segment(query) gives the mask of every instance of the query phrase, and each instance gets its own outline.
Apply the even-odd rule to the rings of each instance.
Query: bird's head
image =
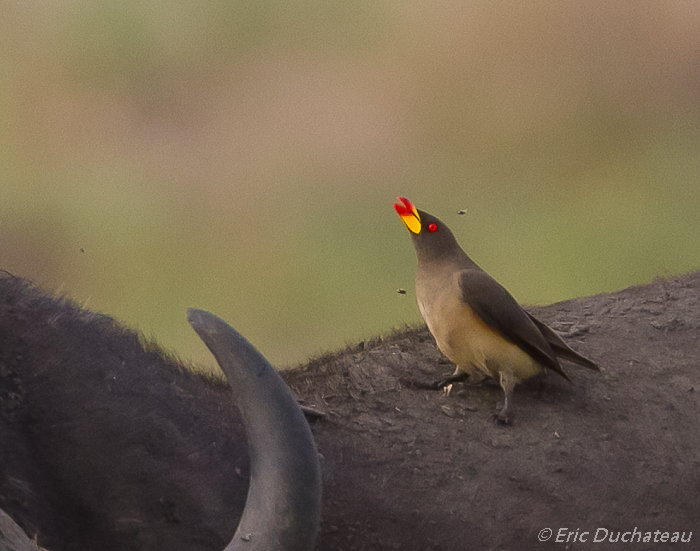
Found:
[[[394,208],[411,235],[419,261],[435,258],[464,255],[450,229],[439,219],[423,211],[417,209],[408,198],[398,197],[399,202],[394,204]]]

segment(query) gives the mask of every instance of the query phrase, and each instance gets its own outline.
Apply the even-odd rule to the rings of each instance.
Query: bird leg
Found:
[[[504,405],[502,409],[495,416],[497,423],[504,425],[510,425],[512,421],[511,407],[513,390],[515,385],[512,374],[508,371],[500,371],[500,384],[505,394]]]
[[[506,391],[505,394],[504,406],[497,414],[493,414],[498,424],[505,425],[510,425],[512,422],[511,409],[512,391]]]

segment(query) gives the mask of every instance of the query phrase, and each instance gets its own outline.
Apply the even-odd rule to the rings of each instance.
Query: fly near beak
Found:
[[[421,220],[417,210],[413,204],[406,198],[402,197],[397,197],[401,204],[395,203],[394,208],[408,230],[412,233],[418,235],[421,231]]]

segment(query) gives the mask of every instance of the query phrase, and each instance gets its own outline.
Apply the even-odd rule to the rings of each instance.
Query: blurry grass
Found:
[[[494,184],[495,195],[473,182],[459,182],[449,190],[450,175],[431,174],[436,189],[426,185],[415,196],[393,181],[389,192],[368,192],[365,200],[341,193],[316,195],[314,188],[303,191],[303,182],[290,183],[301,196],[262,206],[260,211],[243,212],[236,210],[236,190],[229,191],[224,205],[193,205],[146,181],[135,172],[112,167],[87,181],[54,188],[39,199],[34,188],[14,188],[11,195],[2,194],[2,265],[6,270],[39,279],[93,308],[110,314],[156,336],[163,345],[183,355],[214,365],[187,325],[184,313],[188,306],[204,307],[223,317],[252,340],[274,363],[290,365],[318,351],[336,348],[420,319],[413,294],[415,259],[409,237],[390,206],[396,194],[405,194],[450,225],[467,252],[525,303],[538,304],[622,288],[667,273],[680,273],[700,267],[697,249],[700,233],[697,215],[700,193],[695,177],[699,157],[687,136],[670,136],[613,178],[568,182],[575,192],[549,194],[546,187]],[[326,175],[331,183],[343,182],[343,172]],[[395,292],[400,286],[409,292],[405,297]]]
[[[75,4],[71,9],[61,33],[62,56],[66,59],[68,72],[77,83],[140,94],[153,85],[161,85],[160,96],[171,86],[186,83],[193,86],[203,78],[212,79],[220,72],[229,70],[258,50],[276,46],[288,51],[323,51],[325,55],[350,52],[356,53],[373,51],[386,40],[389,10],[389,2],[364,0],[352,3],[331,3],[318,0],[218,0],[163,2],[159,0],[98,0],[93,2]]]
[[[415,259],[409,237],[390,205],[401,194],[448,223],[467,252],[524,303],[542,303],[622,288],[664,274],[699,269],[700,135],[694,91],[683,94],[683,80],[668,88],[675,96],[659,99],[640,86],[657,74],[629,83],[601,81],[595,57],[588,70],[567,34],[565,51],[578,53],[570,67],[565,55],[541,46],[524,67],[518,66],[518,44],[537,43],[536,16],[526,26],[482,2],[449,13],[446,6],[368,2],[333,4],[312,0],[172,2],[101,1],[57,4],[52,11],[19,12],[24,26],[51,30],[38,42],[0,22],[0,123],[0,268],[23,275],[141,329],[178,354],[214,365],[185,320],[186,307],[203,307],[228,320],[276,364],[292,365],[321,350],[334,349],[420,320],[413,293]],[[627,62],[612,43],[601,43],[613,53],[608,65]],[[279,74],[288,59],[315,61]],[[509,39],[500,51],[499,35]]]

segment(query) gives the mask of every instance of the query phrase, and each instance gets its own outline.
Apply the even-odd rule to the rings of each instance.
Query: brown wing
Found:
[[[554,352],[541,332],[536,325],[507,290],[482,270],[478,269],[469,269],[461,272],[459,282],[463,301],[467,303],[472,309],[488,326],[497,331],[504,337],[519,347],[538,362],[558,373],[566,379],[570,380],[559,364]]]

